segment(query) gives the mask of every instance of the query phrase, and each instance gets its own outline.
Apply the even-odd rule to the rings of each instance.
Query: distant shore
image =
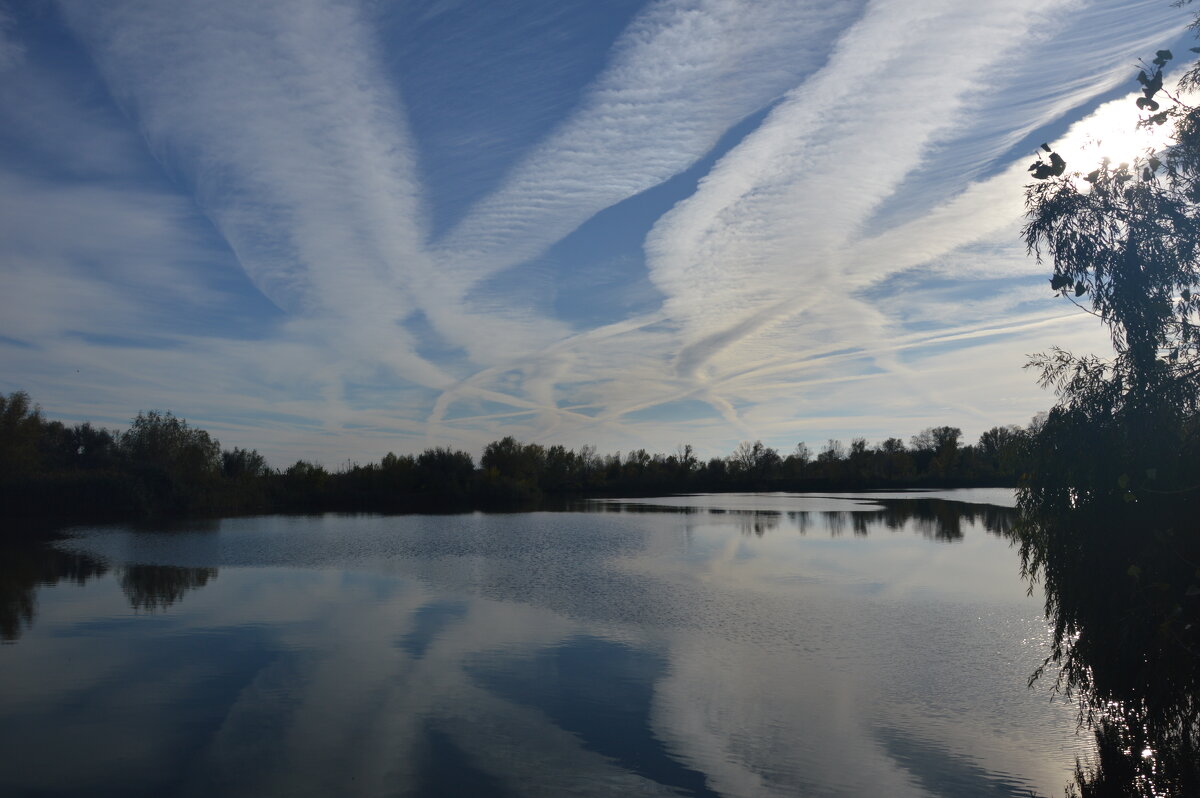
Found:
[[[760,441],[740,443],[729,456],[700,460],[691,445],[680,445],[673,454],[651,453],[643,449],[603,455],[588,445],[577,450],[504,438],[487,445],[478,463],[469,452],[437,447],[412,455],[389,455],[366,465],[351,462],[336,472],[304,459],[284,468],[272,468],[256,450],[224,449],[210,434],[167,412],[140,412],[125,431],[47,420],[25,392],[16,392],[0,398],[0,501],[6,519],[27,522],[94,522],[207,517],[270,513],[369,512],[394,513],[527,509],[578,498],[763,491],[803,492],[1016,487],[1032,428],[993,427],[974,444],[962,444],[962,430],[949,426],[928,428],[906,442],[894,436],[872,446],[861,436],[848,444],[832,439],[815,455],[803,442],[786,455]]]

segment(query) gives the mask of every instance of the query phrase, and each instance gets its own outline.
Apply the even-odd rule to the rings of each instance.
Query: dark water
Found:
[[[1011,520],[1008,493],[971,491],[953,495],[973,503],[763,495],[723,495],[591,504],[588,511],[499,515],[269,517],[232,519],[164,531],[111,527],[80,529],[54,547],[28,546],[0,554],[0,749],[0,795],[393,795],[998,796],[1059,795],[1090,739],[1075,733],[1075,708],[1025,684],[1048,639],[1039,595],[1028,596],[1005,531]]]

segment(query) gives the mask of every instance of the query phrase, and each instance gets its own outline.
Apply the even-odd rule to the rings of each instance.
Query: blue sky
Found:
[[[1027,166],[1041,140],[1056,141],[1072,166],[1137,151],[1129,135],[1136,61],[1167,45],[1186,53],[1188,13],[1165,2],[1018,0],[686,0],[530,0],[53,2],[0,2],[0,391],[27,390],[51,417],[123,426],[138,409],[170,409],[233,445],[258,448],[279,466],[305,456],[331,465],[449,444],[474,452],[507,433],[528,441],[668,451],[687,441],[705,455],[722,455],[747,438],[790,449],[799,441],[910,435],[929,425],[958,425],[972,438],[995,424],[1022,423],[1054,401],[1021,365],[1051,345],[1104,352],[1106,337],[1094,320],[1049,295],[1046,269],[1026,256],[1019,237]]]

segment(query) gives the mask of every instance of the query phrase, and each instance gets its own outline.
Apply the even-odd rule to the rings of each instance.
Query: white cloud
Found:
[[[198,205],[212,220],[257,286],[281,307],[308,320],[325,319],[322,332],[344,357],[354,352],[390,366],[407,379],[426,385],[447,385],[451,378],[415,354],[414,345],[399,324],[415,307],[412,299],[430,265],[421,251],[423,216],[403,110],[381,67],[377,45],[359,11],[348,3],[128,3],[114,4],[67,4],[64,8],[78,34],[89,44],[117,98],[134,118],[163,166],[191,184]]]
[[[665,0],[647,6],[615,43],[605,68],[581,93],[578,106],[445,236],[431,243],[406,112],[365,5],[336,1],[163,4],[131,2],[63,4],[63,13],[98,65],[122,116],[68,71],[31,56],[13,64],[0,92],[11,135],[44,169],[0,161],[6,292],[0,335],[35,346],[4,345],[8,389],[29,388],[44,405],[74,417],[124,418],[141,407],[170,407],[219,429],[229,445],[260,445],[281,461],[313,455],[330,463],[447,443],[475,449],[503,434],[563,443],[667,449],[686,439],[713,455],[744,437],[791,441],[804,434],[912,423],[933,413],[962,426],[1020,421],[1050,401],[1013,362],[1054,342],[1063,309],[1038,293],[1040,267],[1025,255],[1018,237],[1028,156],[1013,145],[1127,79],[1130,59],[1178,32],[1178,11],[1138,9],[1114,0],[962,4],[951,2],[840,4]],[[532,295],[552,272],[506,288],[503,277],[602,210],[692,167],[733,124],[775,103],[760,124],[722,157],[694,190],[656,223],[646,243],[648,276],[665,297],[662,308],[601,327],[575,329]],[[262,320],[235,266],[283,311]],[[1090,333],[1069,340],[1091,347],[1104,338]]]
[[[579,110],[515,168],[503,186],[446,236],[438,248],[460,280],[470,281],[533,257],[600,210],[651,187],[684,170],[711,149],[731,125],[775,100],[823,59],[827,41],[858,7],[851,2],[831,8],[824,3],[723,0],[680,1],[664,0],[648,7],[615,44],[608,69],[587,92]]]

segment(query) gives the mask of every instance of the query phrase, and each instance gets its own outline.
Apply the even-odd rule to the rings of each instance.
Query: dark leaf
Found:
[[[1139,110],[1157,111],[1160,107],[1159,103],[1147,97],[1142,97],[1137,99],[1136,103]]]
[[[1053,167],[1040,161],[1034,163],[1029,167],[1029,171],[1032,172],[1035,179],[1042,180],[1048,179],[1056,174]]]
[[[1048,143],[1043,143],[1040,145],[1042,149],[1048,153],[1052,152],[1052,150]]]

